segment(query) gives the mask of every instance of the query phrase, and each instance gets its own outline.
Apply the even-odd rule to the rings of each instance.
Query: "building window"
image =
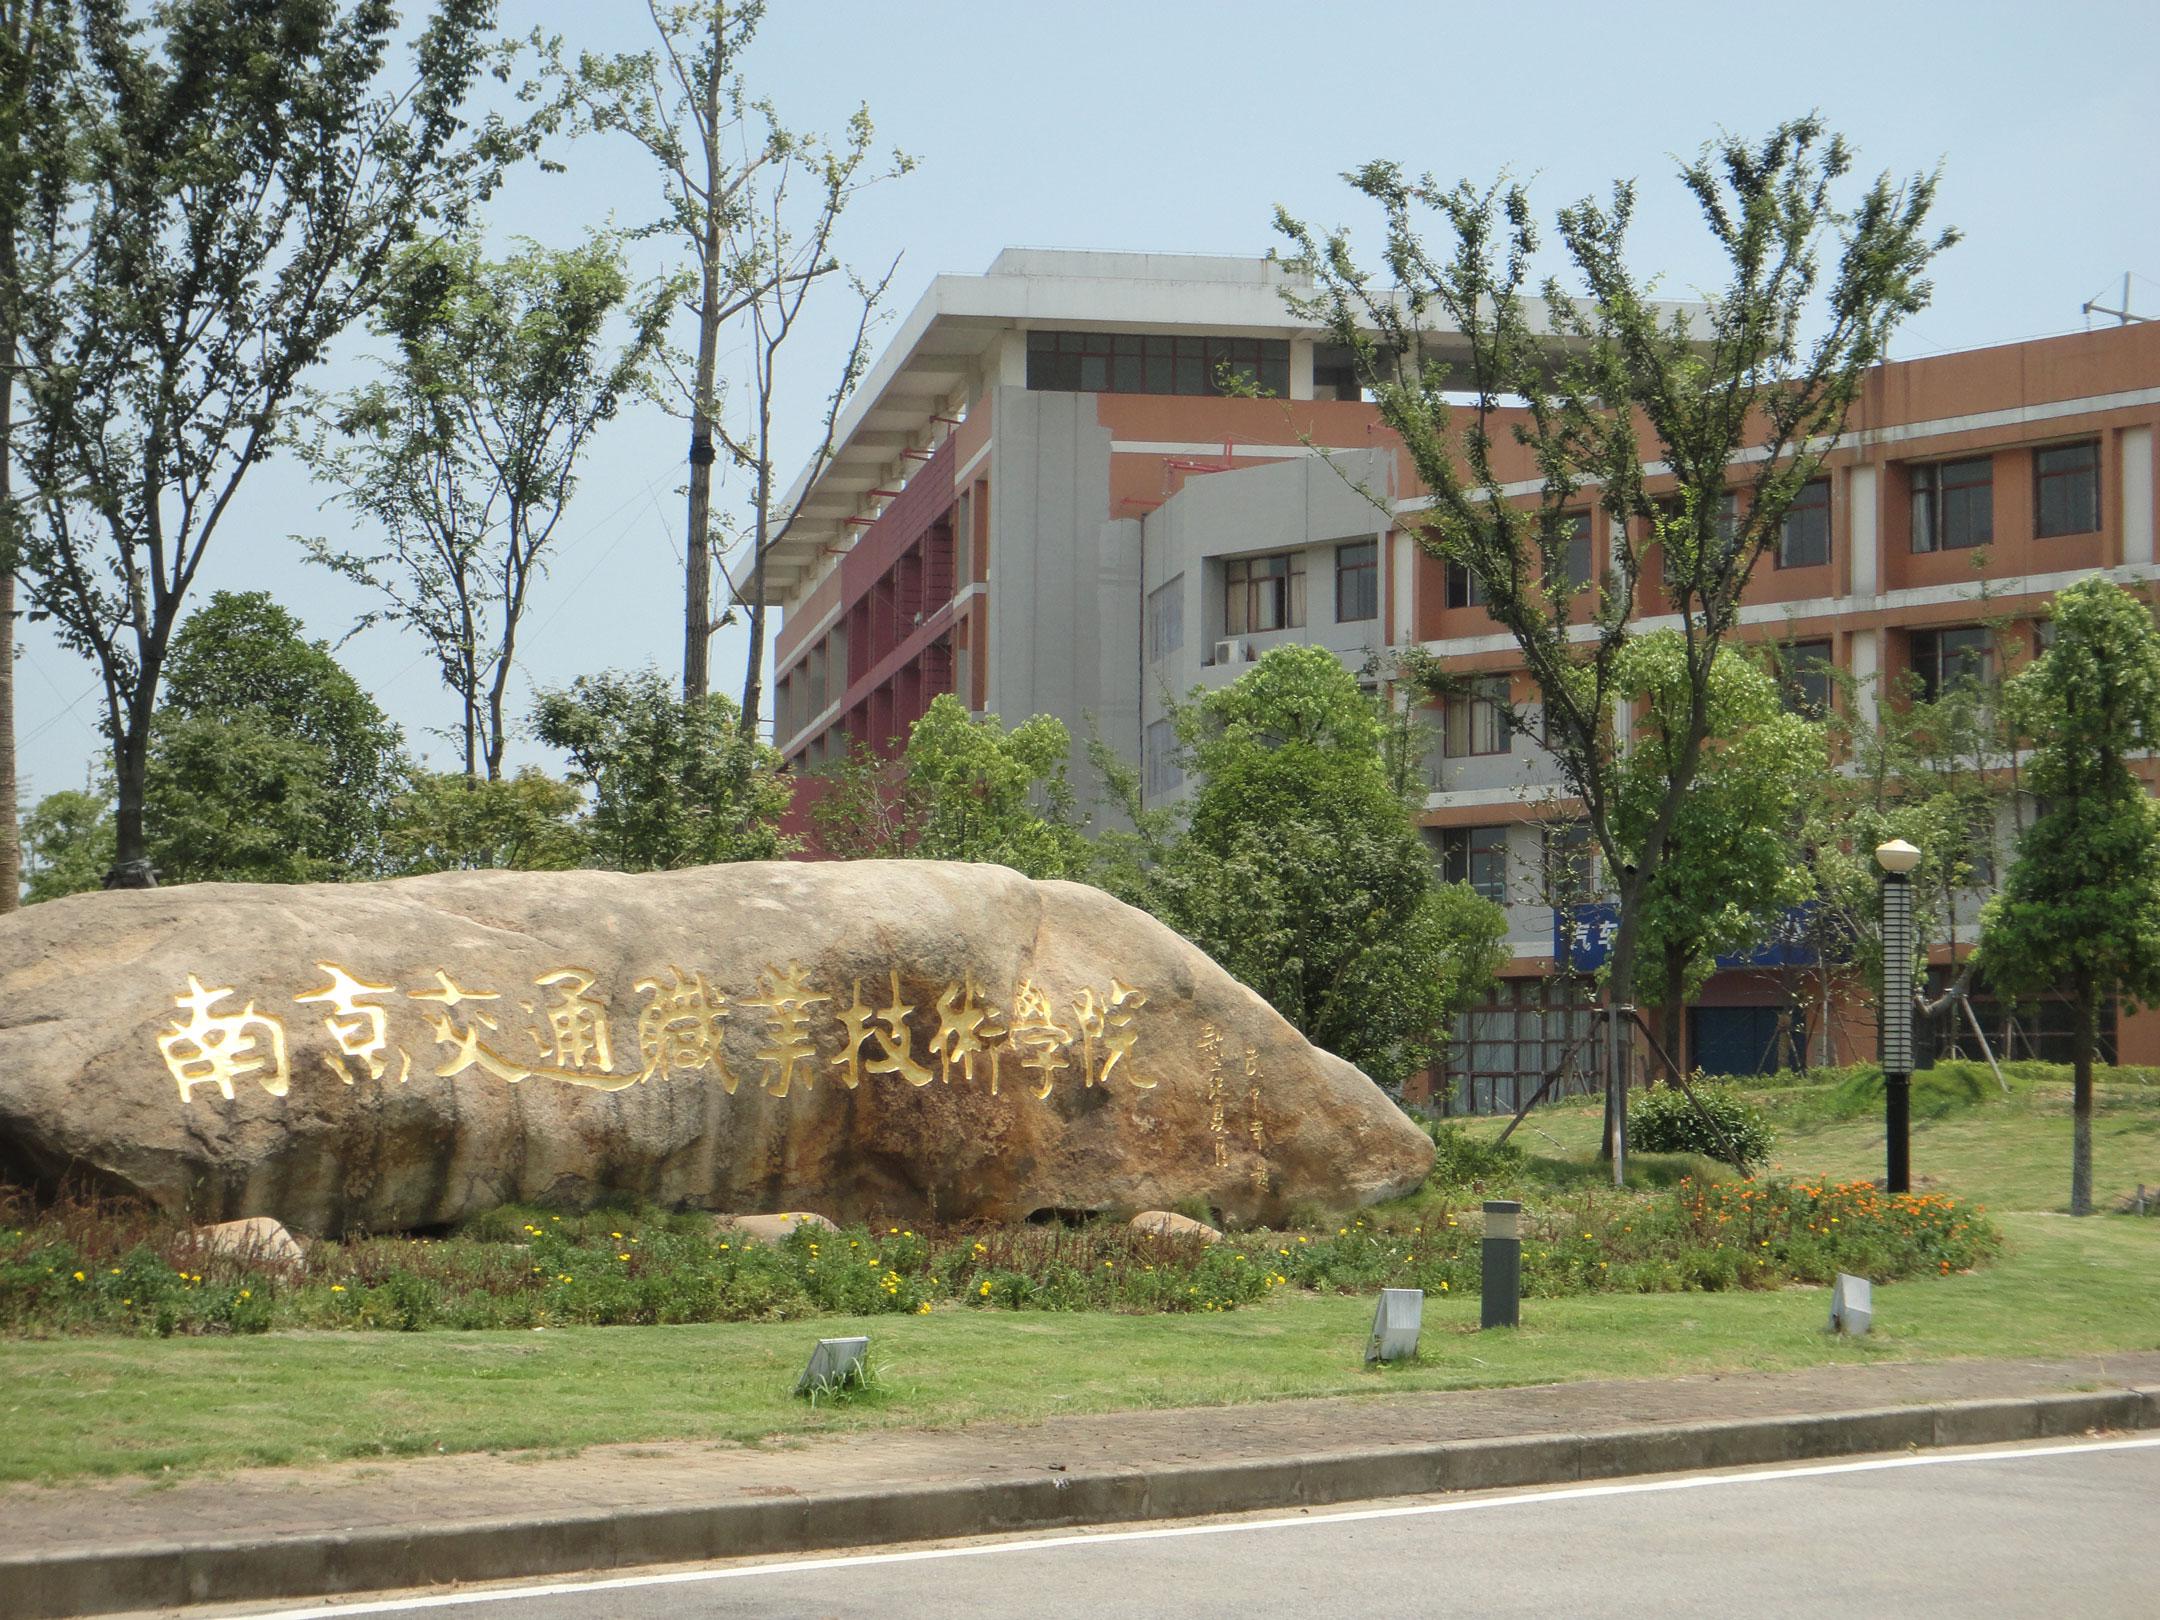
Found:
[[[1831,561],[1831,487],[1829,478],[1818,478],[1804,485],[1783,519],[1779,540],[1777,558],[1779,567],[1821,566]]]
[[[1450,694],[1444,701],[1443,745],[1445,757],[1453,758],[1510,753],[1511,729],[1509,722],[1507,681],[1503,676],[1476,681],[1469,691]]]
[[[1226,370],[1245,385],[1279,398],[1288,394],[1289,348],[1288,340],[1233,337],[1038,331],[1028,333],[1026,387],[1031,390],[1206,396],[1223,393],[1220,381]]]
[[[1441,877],[1447,882],[1468,884],[1479,896],[1503,905],[1507,899],[1507,826],[1443,828],[1439,837]]]
[[[1989,686],[1994,680],[1995,651],[1992,632],[1980,625],[1941,629],[1918,630],[1911,633],[1911,666],[1919,681],[1921,701],[1934,702],[1959,685]]]
[[[2043,537],[2093,532],[2099,530],[2099,446],[2094,440],[2076,444],[2043,448],[2035,452],[2036,535]]]
[[[1485,605],[1486,598],[1481,583],[1467,567],[1458,563],[1448,562],[1444,564],[1446,579],[1446,605],[1450,608],[1476,607]]]
[[[1446,1057],[1450,1109],[1472,1113],[1515,1112],[1539,1090],[1553,1070],[1562,1071],[1546,1095],[1552,1097],[1594,1090],[1598,1083],[1597,1050],[1588,1039],[1593,1011],[1578,982],[1569,976],[1499,981],[1482,1003],[1464,1012]]]
[[[1230,636],[1301,627],[1306,623],[1304,558],[1300,553],[1285,553],[1261,557],[1233,559],[1226,564],[1225,634]]]
[[[1592,533],[1592,518],[1588,512],[1563,513],[1560,520],[1566,537],[1566,578],[1572,591],[1579,591],[1591,585],[1593,575],[1591,539]]]
[[[1823,639],[1791,643],[1776,649],[1776,663],[1783,702],[1787,709],[1811,719],[1821,719],[1830,711],[1833,659],[1831,641]]]
[[[1149,662],[1157,662],[1183,648],[1183,575],[1179,574],[1151,593],[1147,601],[1147,629]]]
[[[1338,623],[1378,619],[1379,600],[1377,541],[1367,540],[1338,545],[1335,552],[1336,568],[1336,616]]]
[[[1357,401],[1365,397],[1354,350],[1346,345],[1316,343],[1313,348],[1313,397],[1317,400]]]
[[[1965,460],[1916,466],[1910,469],[1911,507],[1911,549],[1915,552],[1970,548],[1993,542],[1992,458],[1980,457]]]
[[[1182,784],[1182,770],[1178,759],[1175,726],[1171,720],[1163,719],[1148,723],[1144,738],[1144,792],[1147,799],[1154,800],[1174,794]]]

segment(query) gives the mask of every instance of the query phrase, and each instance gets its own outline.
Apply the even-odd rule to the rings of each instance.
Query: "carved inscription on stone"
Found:
[[[1029,1096],[1046,1101],[1060,1082],[1150,1090],[1158,1084],[1134,1058],[1147,991],[1118,981],[1061,992],[1023,977],[1008,1003],[997,1003],[969,976],[932,995],[905,990],[897,966],[878,984],[820,985],[797,962],[765,965],[749,988],[735,993],[712,984],[704,973],[672,964],[632,982],[640,1004],[628,1044],[617,1042],[611,1004],[597,971],[573,964],[554,966],[515,986],[467,984],[442,967],[409,984],[379,981],[346,964],[316,962],[322,980],[290,993],[294,1020],[317,1023],[332,1045],[321,1064],[343,1084],[408,1082],[417,1060],[440,1079],[475,1073],[510,1086],[536,1080],[614,1092],[669,1074],[705,1074],[733,1097],[742,1079],[727,1063],[726,1037],[739,1028],[757,1066],[749,1075],[775,1099],[813,1090],[820,1077],[856,1090],[866,1078],[887,1078],[915,1086],[983,1083],[996,1096],[1004,1078],[1021,1080]],[[208,987],[191,975],[155,1045],[185,1104],[206,1084],[231,1101],[237,1082],[258,1084],[273,1097],[288,1094],[287,1018],[251,998],[232,1011],[235,986]],[[1224,1151],[1220,1037],[1216,1041],[1210,1095],[1218,1160]],[[935,1020],[935,1033],[922,1040],[917,1026]]]

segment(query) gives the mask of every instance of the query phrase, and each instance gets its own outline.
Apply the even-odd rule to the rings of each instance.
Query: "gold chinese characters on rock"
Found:
[[[253,1083],[277,1098],[291,1090],[288,1026],[329,1037],[321,1066],[343,1084],[408,1082],[418,1061],[440,1079],[473,1072],[512,1086],[533,1079],[617,1092],[671,1073],[709,1076],[731,1097],[746,1077],[777,1099],[829,1079],[855,1091],[867,1079],[892,1078],[913,1086],[983,1083],[992,1096],[1008,1083],[1046,1100],[1059,1083],[1150,1090],[1158,1083],[1136,1066],[1137,1014],[1149,992],[1117,981],[1062,995],[1023,977],[1008,1002],[992,1001],[970,976],[938,992],[905,991],[897,967],[880,979],[819,986],[797,963],[764,966],[746,992],[732,994],[675,965],[632,982],[639,999],[632,1042],[619,1044],[599,972],[575,964],[550,968],[514,991],[464,984],[443,968],[412,984],[379,983],[335,962],[317,962],[325,982],[293,992],[290,1016],[267,1011],[251,996],[234,1011],[235,986],[209,986],[191,974],[155,1044],[185,1104],[206,1084],[231,1101],[237,1083]],[[755,1065],[741,1073],[730,1067],[725,1041],[732,1030],[742,1033],[734,1051]]]

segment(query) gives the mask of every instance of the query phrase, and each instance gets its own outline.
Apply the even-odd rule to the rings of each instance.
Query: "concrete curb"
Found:
[[[2106,1430],[2160,1429],[2160,1385],[2106,1390],[1562,1434],[1534,1434],[1142,1470],[1112,1467],[1018,1480],[961,1480],[887,1491],[837,1491],[617,1513],[569,1513],[461,1523],[373,1528],[320,1536],[133,1545],[0,1558],[0,1620],[47,1620],[60,1616],[380,1591],[747,1556],[823,1551],[1092,1524],[1166,1519],[1444,1492],[1542,1485],[1925,1448],[2009,1443]]]

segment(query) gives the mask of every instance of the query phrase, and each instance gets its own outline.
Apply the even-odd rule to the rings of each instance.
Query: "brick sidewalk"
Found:
[[[478,1454],[255,1470],[162,1483],[138,1479],[0,1487],[0,1558],[139,1546],[332,1536],[358,1531],[433,1530],[571,1513],[622,1512],[831,1494],[862,1497],[947,1483],[996,1487],[1109,1470],[1144,1475],[1200,1465],[1234,1466],[1503,1437],[1595,1434],[1657,1425],[1787,1418],[2160,1384],[2160,1352],[2069,1359],[1916,1363],[1311,1400],[1055,1418],[1037,1425],[870,1431],[761,1448],[681,1443],[599,1447],[568,1457]]]

